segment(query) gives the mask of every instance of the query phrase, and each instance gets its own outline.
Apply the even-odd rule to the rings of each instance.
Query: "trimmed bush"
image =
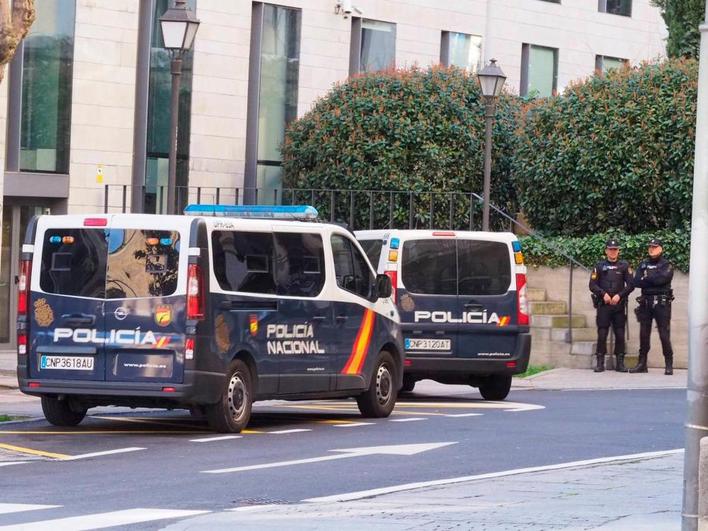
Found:
[[[326,96],[318,100],[307,114],[292,123],[287,131],[283,148],[284,188],[393,191],[482,193],[484,134],[484,106],[475,76],[457,68],[433,67],[425,70],[417,68],[373,73],[354,77],[334,87]],[[494,131],[492,202],[511,213],[516,210],[515,190],[510,177],[517,103],[515,97],[503,96],[498,106]],[[395,202],[394,226],[407,226],[409,215],[408,195],[392,198],[387,194],[377,194],[373,200],[378,226],[386,225],[389,200]],[[414,207],[416,224],[427,227],[430,219],[429,200],[422,200]],[[355,212],[358,228],[368,218],[369,198],[356,196]],[[464,225],[470,202],[458,201],[454,207],[455,224]],[[445,206],[433,225],[447,226],[448,210]],[[337,211],[349,212],[348,197],[339,198],[344,204]],[[320,209],[327,218],[329,205],[326,197]]]
[[[521,207],[534,227],[547,234],[583,235],[615,228],[631,234],[663,229],[682,229],[690,218],[691,207],[698,66],[696,61],[681,59],[629,69],[613,70],[605,75],[597,75],[569,87],[562,96],[535,101],[528,104],[520,124],[518,145],[514,160],[514,171]]]

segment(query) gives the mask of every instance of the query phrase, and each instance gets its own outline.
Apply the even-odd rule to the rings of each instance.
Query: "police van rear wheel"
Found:
[[[226,384],[219,401],[207,408],[207,415],[209,424],[215,431],[225,433],[237,433],[245,429],[250,419],[253,397],[252,378],[248,366],[241,360],[235,360],[231,366],[226,379]]]
[[[58,426],[76,426],[86,417],[87,409],[74,406],[67,400],[60,400],[54,397],[41,397],[41,404],[45,418],[53,425]]]
[[[487,400],[492,400],[499,401],[503,400],[508,396],[510,389],[512,380],[512,376],[508,375],[492,375],[485,378],[483,382],[479,386],[479,390],[483,398]]]
[[[383,350],[379,355],[374,369],[369,387],[366,391],[357,397],[357,403],[362,416],[366,417],[377,418],[388,417],[395,406],[397,396],[396,375],[396,369],[391,354]]]

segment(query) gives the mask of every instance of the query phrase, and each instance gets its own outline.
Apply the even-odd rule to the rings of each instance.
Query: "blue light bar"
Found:
[[[399,249],[400,243],[400,242],[399,238],[392,238],[390,244],[390,249],[395,250]]]
[[[51,236],[49,240],[51,244],[58,244],[62,242],[62,240],[61,236],[55,235],[53,236]]]
[[[171,245],[172,243],[172,239],[170,238],[161,238],[160,241],[160,245],[167,246]]]
[[[309,221],[317,219],[319,213],[314,207],[305,205],[299,206],[280,206],[258,205],[209,205],[193,204],[187,206],[184,210],[185,215],[195,215],[225,217],[234,217],[260,219],[280,219],[303,220]]]
[[[513,241],[512,242],[512,247],[514,252],[521,252],[522,248],[521,247],[521,243],[517,240]]]

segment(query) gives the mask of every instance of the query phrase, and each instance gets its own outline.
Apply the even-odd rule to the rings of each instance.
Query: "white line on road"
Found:
[[[498,478],[515,475],[585,467],[598,465],[657,458],[684,452],[684,448],[671,450],[641,453],[585,460],[542,466],[517,469],[491,473],[423,482],[411,483],[388,487],[307,499],[302,501],[320,503],[327,502],[339,502],[357,500],[388,494],[423,488],[461,483],[479,480]]]
[[[411,418],[391,419],[389,420],[392,422],[402,422],[421,421],[426,420],[428,419],[417,417],[409,417]]]
[[[445,417],[454,418],[468,417],[479,416],[483,416],[483,414],[481,413],[467,413],[463,414],[446,414],[444,415]]]
[[[201,443],[219,441],[235,439],[243,438],[239,435],[225,435],[223,436],[217,436],[190,440],[190,442]]]
[[[51,529],[53,531],[78,531],[107,528],[117,526],[124,526],[146,522],[165,519],[184,518],[208,513],[209,511],[174,510],[158,509],[142,509],[138,508],[111,512],[39,521],[0,527],[0,530],[18,530],[27,531]]]
[[[371,425],[375,424],[376,423],[362,422],[350,422],[352,423],[334,424],[332,425],[335,427],[342,427],[347,428],[364,426]]]
[[[0,514],[8,514],[27,511],[41,510],[43,509],[58,508],[62,505],[48,505],[26,504],[22,504],[0,503]]]
[[[65,458],[61,459],[63,461],[70,461],[103,456],[117,454],[127,453],[137,451],[144,450],[147,448],[137,447],[131,447],[127,448],[96,452],[78,455]]]
[[[292,429],[273,431],[267,432],[265,433],[272,434],[287,434],[296,433],[309,432],[313,430],[311,429],[307,429],[302,428],[298,429]]]
[[[265,504],[261,505],[243,506],[226,510],[232,512],[244,512],[255,511],[263,509],[270,508],[280,507],[283,505],[275,504]]]
[[[27,463],[29,461],[18,461],[16,462],[0,462],[0,467],[9,466],[14,465]]]

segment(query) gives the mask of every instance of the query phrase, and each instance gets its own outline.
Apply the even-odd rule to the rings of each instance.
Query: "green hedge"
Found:
[[[481,192],[483,178],[484,108],[476,76],[458,68],[433,67],[426,69],[395,70],[356,76],[338,85],[315,103],[312,109],[288,127],[283,148],[284,188],[363,190],[461,192]],[[511,174],[511,161],[519,99],[504,95],[498,106],[494,131],[494,150],[492,201],[508,211],[516,211],[516,196]],[[395,226],[407,224],[409,213],[407,196],[395,197]],[[427,226],[430,214],[429,201],[423,197],[415,209],[415,216],[420,226]],[[360,197],[355,207],[358,221],[368,219],[368,197]],[[375,196],[376,215],[383,216],[388,212],[388,195]],[[467,201],[457,204],[455,215],[462,226],[467,218]],[[440,209],[440,220],[435,220],[434,225],[447,226],[448,210]],[[341,197],[343,213],[348,211],[348,197]],[[324,217],[328,216],[328,204],[325,199],[321,208]],[[377,225],[382,226],[388,219],[377,219]]]
[[[587,268],[591,268],[600,260],[604,258],[604,249],[605,243],[610,237],[617,238],[622,245],[620,257],[630,263],[632,267],[636,267],[639,262],[647,257],[647,243],[653,237],[659,237],[664,245],[664,254],[673,264],[676,269],[683,272],[688,272],[689,266],[690,238],[690,230],[661,230],[660,232],[629,235],[617,231],[595,234],[585,237],[549,237],[543,238],[532,236],[521,237],[522,248],[527,265],[559,267],[568,265],[568,261],[561,253],[571,256]]]
[[[615,228],[631,234],[656,230],[682,228],[690,218],[691,207],[698,66],[696,61],[680,59],[629,69],[612,70],[605,75],[597,75],[567,88],[562,96],[538,100],[529,103],[519,124],[518,143],[514,159],[515,180],[522,209],[534,228],[545,233],[582,236]]]

